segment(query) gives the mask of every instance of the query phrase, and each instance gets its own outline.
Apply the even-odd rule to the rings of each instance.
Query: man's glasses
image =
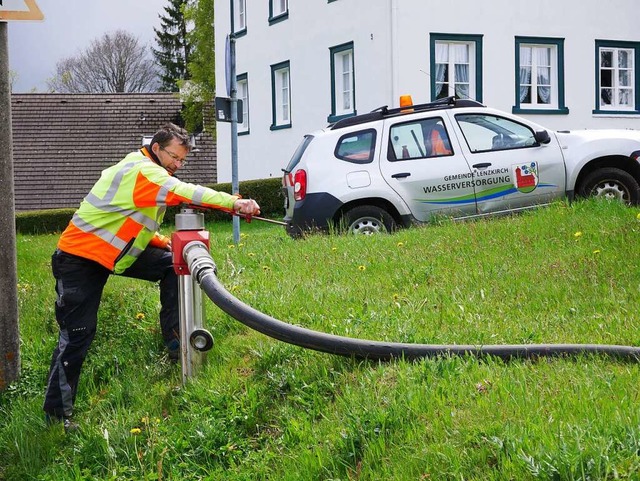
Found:
[[[168,150],[161,146],[160,145],[160,149],[165,152],[175,161],[180,162],[183,167],[187,164],[187,160],[183,158],[180,157],[174,153]]]

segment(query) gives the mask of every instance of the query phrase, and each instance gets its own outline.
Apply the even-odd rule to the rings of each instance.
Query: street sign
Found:
[[[232,122],[231,111],[232,103],[230,98],[220,97],[215,97],[214,101],[215,105],[215,116],[217,121],[226,122]],[[237,123],[242,125],[243,121],[243,104],[241,99],[236,99],[237,109]]]
[[[37,5],[35,0],[0,0],[0,21],[29,20],[44,20],[44,15]]]

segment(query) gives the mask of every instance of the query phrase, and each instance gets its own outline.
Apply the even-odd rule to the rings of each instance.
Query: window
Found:
[[[598,84],[597,88],[598,94],[596,104],[596,113],[607,113],[611,112],[624,113],[637,113],[640,109],[640,99],[638,99],[638,93],[640,86],[640,80],[637,73],[637,66],[640,59],[640,43],[625,42],[596,41],[596,48],[598,72]]]
[[[474,35],[438,34],[431,34],[430,38],[431,54],[430,62],[431,74],[431,94],[432,100],[453,96],[457,98],[469,98],[482,102],[482,90],[481,86],[482,72],[482,37]]]
[[[471,152],[476,153],[491,151],[524,148],[538,145],[533,132],[529,127],[509,119],[493,115],[475,114],[458,114],[456,119]]]
[[[269,24],[271,25],[279,22],[288,18],[288,0],[269,0]]]
[[[569,112],[565,105],[564,92],[564,39],[554,39],[527,37],[516,37],[515,49],[516,81],[516,100],[513,113],[558,113],[565,114]]]
[[[271,130],[291,127],[290,82],[290,68],[289,61],[287,61],[271,66],[272,90],[272,121]]]
[[[246,0],[231,0],[232,16],[233,22],[232,29],[233,33],[237,35],[246,33],[247,26],[246,13]]]
[[[342,118],[355,115],[356,111],[355,106],[355,89],[354,70],[353,41],[336,47],[330,48],[331,79],[331,99],[332,103],[331,110],[331,114],[328,118],[328,122],[334,122]]]
[[[334,154],[337,158],[353,163],[360,164],[370,163],[373,161],[376,139],[376,133],[375,129],[368,129],[368,130],[346,134],[340,138],[336,146]]]
[[[242,117],[243,123],[238,125],[238,134],[249,134],[249,101],[248,78],[248,74],[242,74],[237,76],[237,98],[242,101]]]
[[[414,122],[410,122],[394,125],[391,129],[390,133],[388,154],[387,157],[389,161],[394,161],[418,159],[443,156],[453,154],[449,136],[441,118],[432,118]]]

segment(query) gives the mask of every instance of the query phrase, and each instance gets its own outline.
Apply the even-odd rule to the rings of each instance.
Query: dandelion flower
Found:
[[[238,247],[243,247],[244,245],[244,243],[240,243],[239,242]]]
[[[638,217],[636,218],[640,220],[640,213],[638,213],[636,217]]]
[[[597,249],[593,251],[593,254],[599,254],[601,252],[600,249]]]
[[[582,232],[580,231],[578,231],[574,233],[574,237],[577,238],[581,237],[582,236]]]
[[[404,243],[402,242],[398,242],[397,245],[399,247],[403,247],[404,245]]]
[[[136,314],[136,319],[139,320],[144,320],[145,318],[145,314],[141,312],[140,312]]]
[[[131,434],[136,435],[140,434],[141,433],[141,429],[139,428],[132,428],[130,431]]]
[[[399,297],[399,294],[395,293],[397,294],[393,294],[393,299],[394,301],[398,301]]]
[[[361,265],[357,268],[361,271],[367,270],[365,269],[367,268],[363,265]]]
[[[337,251],[337,247],[332,247],[331,251],[332,250],[333,251]]]
[[[249,253],[248,254],[249,257],[254,257],[255,255],[255,253],[251,252]]]
[[[270,270],[270,267],[265,265],[266,266],[262,266],[263,270],[266,270],[264,271]]]
[[[234,249],[235,247],[235,245],[233,244],[231,244],[229,245],[228,246],[229,249]]]
[[[240,237],[243,239],[246,239],[248,236],[248,234],[244,233],[240,233]]]

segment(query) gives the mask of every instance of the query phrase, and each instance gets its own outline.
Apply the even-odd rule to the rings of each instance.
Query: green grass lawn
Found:
[[[206,326],[216,341],[199,373],[183,387],[180,366],[169,363],[164,354],[157,319],[159,304],[156,285],[114,276],[107,285],[99,315],[98,333],[83,369],[76,408],[80,431],[65,435],[61,427],[46,428],[41,411],[45,379],[58,332],[53,313],[54,285],[49,263],[58,235],[17,237],[22,377],[0,395],[0,480],[517,480],[640,479],[639,364],[596,355],[528,360],[444,356],[414,361],[377,362],[333,356],[276,341],[243,326],[207,300]],[[319,235],[294,242],[281,227],[257,222],[241,223],[241,243],[234,245],[230,221],[209,225],[219,280],[241,301],[282,321],[323,332],[366,339],[429,344],[475,344],[590,343],[640,346],[640,283],[638,237],[640,230],[639,210],[599,201],[561,204],[520,215],[469,222],[446,221],[375,237]]]

